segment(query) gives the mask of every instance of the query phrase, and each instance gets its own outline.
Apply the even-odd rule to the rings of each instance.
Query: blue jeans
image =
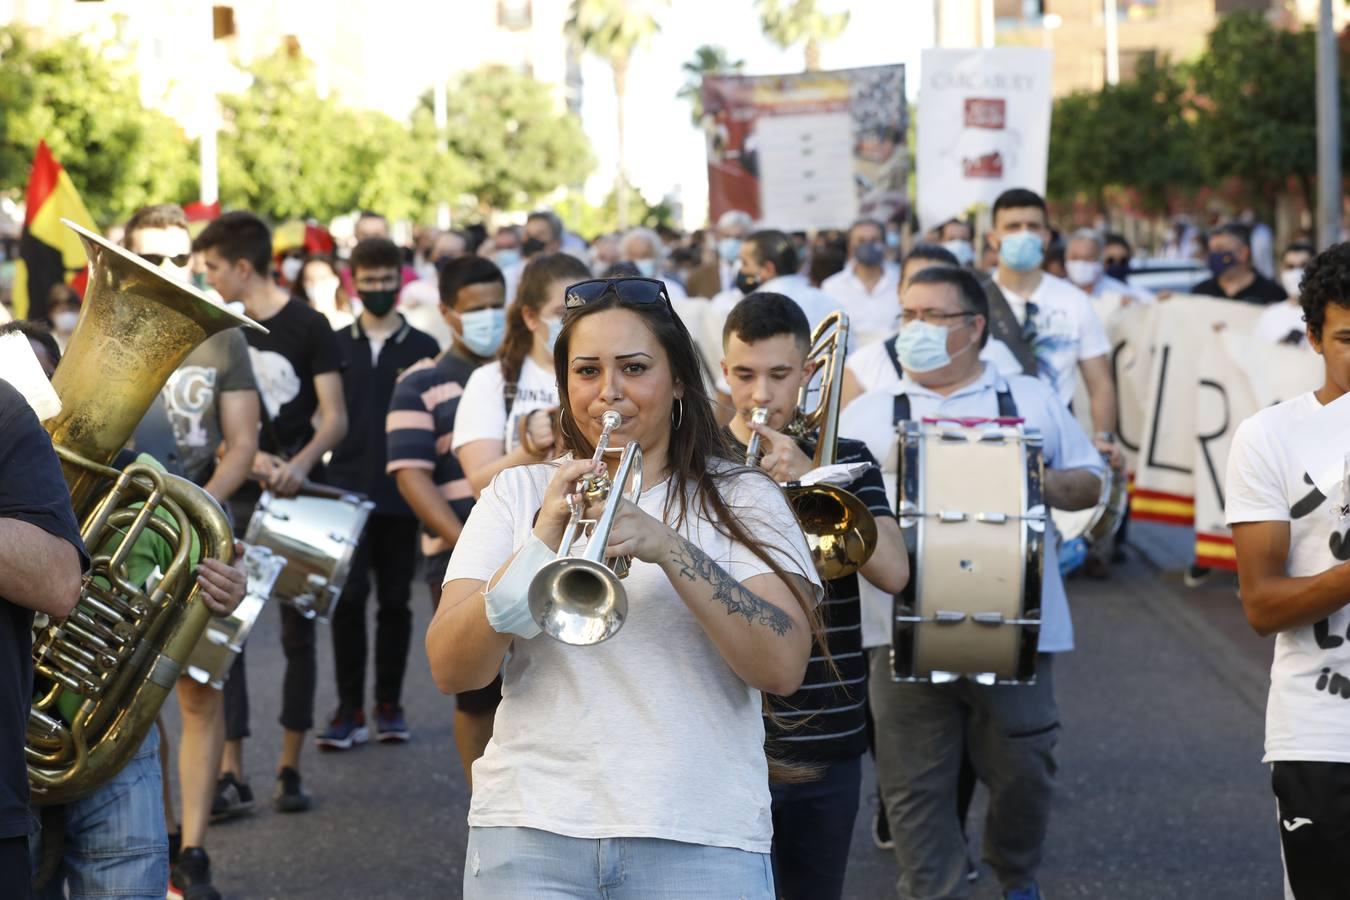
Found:
[[[854,823],[857,815],[861,782],[861,756],[829,764],[820,779],[804,783],[770,785],[774,836],[773,855],[778,897],[790,900],[838,900],[842,893]]]
[[[770,855],[740,850],[648,838],[581,839],[520,827],[472,827],[469,834],[464,875],[463,900],[535,900],[539,898],[598,898],[602,900],[704,900],[711,897],[750,900],[774,900]]]
[[[90,795],[67,806],[63,858],[54,875],[36,895],[39,900],[56,900],[65,896],[63,888],[68,886],[70,899],[113,897],[164,900],[169,878],[167,833],[164,816],[157,726],[152,726],[139,748],[124,769]],[[40,856],[39,834],[35,832],[29,840],[36,872]]]

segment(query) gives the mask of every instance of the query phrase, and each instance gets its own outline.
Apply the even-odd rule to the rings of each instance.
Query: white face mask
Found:
[[[297,257],[286,257],[282,262],[280,268],[283,277],[287,283],[293,284],[299,276],[304,264],[304,260]]]
[[[58,333],[63,334],[67,334],[72,333],[78,322],[79,312],[67,310],[56,313],[52,318],[54,330]]]
[[[1103,273],[1103,264],[1097,261],[1085,260],[1068,260],[1065,264],[1066,272],[1070,281],[1079,286],[1085,288],[1094,286]]]
[[[340,280],[334,277],[325,279],[306,285],[305,291],[315,308],[321,310],[331,310],[335,308],[335,299]]]
[[[1291,299],[1300,296],[1300,286],[1305,270],[1303,267],[1284,270],[1280,273],[1280,282]]]

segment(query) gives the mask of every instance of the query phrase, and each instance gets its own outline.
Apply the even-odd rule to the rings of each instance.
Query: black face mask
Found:
[[[761,285],[761,279],[757,276],[745,271],[738,271],[735,280],[735,285],[743,294],[748,295],[752,293]]]
[[[1113,262],[1104,266],[1104,270],[1105,274],[1120,281],[1126,281],[1130,272],[1130,265],[1128,261],[1123,262]]]
[[[393,307],[397,298],[398,291],[394,289],[387,290],[359,290],[358,294],[364,307],[377,317],[381,317],[387,314]]]
[[[545,243],[537,238],[531,237],[527,237],[523,242],[521,247],[523,255],[527,257],[534,256],[545,249]]]

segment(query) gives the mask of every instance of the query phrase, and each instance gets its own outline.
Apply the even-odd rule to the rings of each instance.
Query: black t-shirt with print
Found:
[[[0,379],[0,518],[25,522],[71,543],[79,551],[82,567],[88,565],[67,486],[49,437],[23,396],[7,382]],[[31,643],[33,611],[0,598],[0,839],[27,835],[29,828],[29,790],[24,748],[27,723],[33,688],[33,675]]]
[[[331,326],[323,315],[298,300],[290,299],[276,315],[259,323],[269,330],[265,333],[250,329],[245,331],[253,373],[263,402],[264,421],[259,440],[260,449],[289,459],[312,439],[314,432],[313,419],[318,404],[314,381],[316,376],[344,368],[344,357]]]

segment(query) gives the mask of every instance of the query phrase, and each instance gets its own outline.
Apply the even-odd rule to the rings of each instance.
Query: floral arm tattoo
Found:
[[[681,536],[672,551],[672,561],[679,568],[678,576],[691,582],[702,580],[707,582],[713,587],[713,597],[724,605],[728,615],[739,615],[744,617],[748,623],[766,626],[780,636],[785,635],[793,626],[790,617],[775,605],[767,602],[745,588],[700,549]]]

